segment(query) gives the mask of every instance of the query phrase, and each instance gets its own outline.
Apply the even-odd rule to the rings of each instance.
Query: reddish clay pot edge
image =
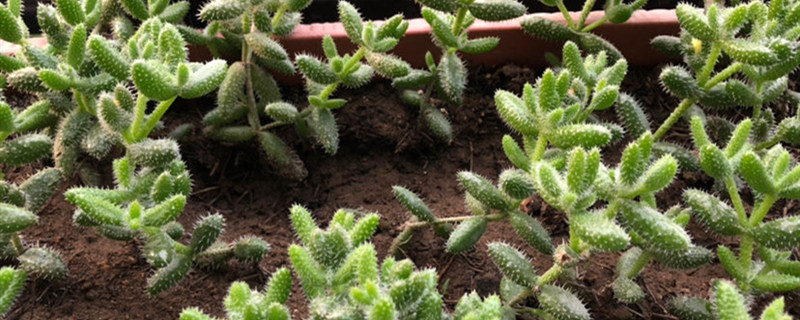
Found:
[[[545,52],[561,53],[562,43],[544,40],[524,33],[520,26],[520,18],[501,22],[476,21],[469,30],[470,38],[493,36],[501,38],[498,48],[488,53],[477,55],[461,54],[469,66],[479,65],[492,66],[511,64],[534,67],[540,67],[548,65],[544,57]],[[659,35],[677,35],[680,29],[674,10],[657,9],[635,11],[629,21],[623,24],[605,24],[593,31],[615,45],[623,54],[631,65],[642,66],[651,66],[672,60],[653,50],[650,44],[651,39]],[[279,40],[289,52],[307,52],[318,56],[322,56],[321,41],[322,37],[327,34],[333,37],[340,49],[349,51],[355,49],[348,39],[341,23],[322,23],[298,26],[292,34]],[[424,66],[424,56],[426,51],[430,51],[436,55],[439,51],[431,41],[430,28],[423,18],[409,20],[410,24],[406,34],[392,52],[418,68]],[[566,24],[564,16],[558,13],[537,13],[533,15]],[[598,11],[590,13],[587,24],[597,21],[605,13]],[[577,20],[581,13],[572,13],[573,19]]]

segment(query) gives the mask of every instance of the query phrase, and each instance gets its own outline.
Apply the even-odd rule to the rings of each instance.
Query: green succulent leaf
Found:
[[[636,233],[648,245],[666,251],[684,251],[688,249],[690,244],[690,239],[686,231],[670,219],[652,208],[639,202],[631,201],[625,201],[622,206],[621,217],[627,229]]]
[[[513,281],[517,284],[526,288],[534,288],[537,284],[537,279],[536,272],[528,258],[523,253],[507,244],[498,242],[493,242],[488,245],[488,252],[493,262],[497,265],[504,277]]]
[[[588,311],[579,298],[569,291],[561,287],[549,285],[546,285],[541,287],[537,295],[541,308],[549,314],[554,316],[560,320],[587,320],[591,318]]]
[[[522,16],[526,11],[526,7],[522,4],[514,0],[477,0],[469,4],[470,13],[479,19],[487,21],[501,21],[516,18]]]
[[[447,242],[447,251],[451,253],[459,253],[471,248],[481,237],[485,233],[487,225],[487,220],[483,217],[473,217],[459,224],[451,234]]]
[[[158,64],[154,64],[150,62],[140,60],[133,63],[131,73],[133,81],[140,93],[153,100],[158,101],[163,101],[171,99],[177,96],[179,92],[177,80],[163,65]]]
[[[554,252],[554,247],[549,232],[542,226],[540,222],[529,215],[517,210],[513,210],[509,212],[509,221],[515,231],[523,240],[541,253],[549,255]]]
[[[574,31],[567,26],[561,23],[538,16],[530,15],[523,18],[521,22],[521,25],[524,31],[535,36],[554,41],[562,41],[573,40],[577,35]]]
[[[601,250],[608,251],[620,251],[626,249],[630,244],[630,238],[622,228],[602,215],[594,213],[582,213],[573,216],[570,222],[574,227],[574,229],[583,241]]]

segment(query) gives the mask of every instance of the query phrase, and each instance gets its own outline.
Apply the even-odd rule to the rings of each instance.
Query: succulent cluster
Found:
[[[523,18],[520,26],[529,34],[552,41],[572,41],[576,43],[585,51],[596,54],[604,51],[612,61],[624,58],[621,52],[606,40],[590,31],[608,22],[615,24],[619,24],[627,22],[634,12],[644,6],[648,0],[636,0],[631,3],[627,4],[620,0],[609,0],[604,3],[604,15],[590,24],[587,20],[597,0],[588,0],[583,3],[583,8],[576,22],[566,8],[563,0],[539,0],[546,6],[557,7],[564,17],[566,25],[535,15],[530,15]],[[554,56],[548,55],[548,59],[554,60]]]
[[[521,16],[526,12],[525,6],[515,0],[486,1],[478,0],[417,0],[422,6],[422,16],[431,28],[433,41],[441,50],[438,63],[431,52],[426,52],[425,59],[427,69],[413,69],[406,76],[395,78],[392,83],[396,87],[403,90],[401,97],[404,102],[420,108],[420,115],[427,126],[439,139],[449,142],[453,139],[451,125],[440,109],[434,102],[433,98],[440,97],[450,104],[457,106],[462,105],[462,96],[467,84],[467,70],[458,53],[481,54],[492,51],[499,43],[500,39],[496,37],[469,38],[468,29],[477,19],[492,22],[508,20]]]
[[[787,90],[787,76],[800,65],[797,40],[800,35],[798,4],[792,1],[779,1],[766,4],[759,0],[728,7],[712,4],[704,11],[685,4],[679,5],[676,12],[681,28],[680,37],[660,36],[653,39],[653,47],[665,53],[682,58],[687,66],[668,66],[663,69],[660,78],[665,89],[672,95],[683,100],[669,118],[653,134],[658,141],[685,113],[702,114],[702,109],[698,107],[730,109],[737,107],[752,107],[753,138],[759,150],[767,148],[779,142],[798,143],[797,118],[786,119],[777,126],[772,112],[764,106],[791,92]],[[714,118],[715,124],[729,130],[734,126],[729,120]]]
[[[291,272],[286,268],[280,268],[273,273],[263,293],[252,289],[245,282],[236,282],[231,285],[224,303],[227,314],[227,319],[232,320],[242,319],[255,320],[287,320],[291,319],[291,314],[289,310],[285,305],[291,293],[292,285],[292,279]],[[180,320],[211,320],[215,319],[203,313],[200,309],[194,308],[183,309],[180,315]]]
[[[311,0],[265,1],[216,0],[206,3],[199,16],[210,23],[204,40],[216,54],[240,52],[241,60],[233,64],[226,74],[217,96],[217,107],[205,115],[204,122],[208,127],[206,131],[211,138],[228,143],[240,143],[256,140],[268,158],[281,173],[300,180],[307,175],[306,169],[291,147],[269,130],[286,125],[294,125],[302,137],[314,137],[328,154],[334,154],[338,151],[339,135],[333,110],[343,107],[347,100],[331,97],[339,87],[356,88],[367,84],[376,73],[384,77],[393,78],[408,75],[410,68],[407,63],[388,52],[396,46],[408,26],[401,15],[396,15],[379,26],[370,21],[364,22],[356,8],[344,1],[339,2],[339,15],[349,38],[359,49],[351,54],[340,54],[332,38],[328,36],[323,39],[322,45],[326,61],[306,54],[295,55],[293,63],[279,42],[273,39],[290,33],[302,19],[299,11],[311,4]],[[271,74],[263,69],[282,74],[295,74],[295,66],[305,78],[308,91],[308,106],[301,110],[281,98],[280,91]],[[248,125],[238,125],[239,120],[247,118]],[[219,31],[225,38],[210,38]]]
[[[4,313],[21,287],[17,281],[28,275],[46,278],[58,278],[66,275],[66,265],[56,252],[46,248],[25,248],[18,232],[38,222],[35,214],[46,202],[63,176],[72,176],[79,168],[86,183],[93,184],[91,166],[79,166],[83,154],[106,160],[116,146],[125,150],[125,156],[112,161],[117,188],[73,187],[64,196],[78,207],[74,216],[76,225],[91,227],[108,238],[127,241],[136,238],[143,243],[143,254],[148,262],[159,270],[148,282],[148,292],[155,294],[172,286],[188,272],[193,263],[217,265],[234,256],[243,261],[258,261],[269,248],[264,241],[253,237],[246,237],[231,245],[215,242],[223,226],[222,216],[214,215],[202,219],[196,226],[189,247],[176,242],[183,236],[183,227],[174,221],[182,212],[191,189],[191,181],[179,154],[179,147],[175,140],[149,138],[153,131],[161,126],[161,119],[177,98],[190,99],[201,97],[217,89],[225,76],[228,66],[222,59],[201,63],[189,61],[185,36],[191,37],[193,30],[178,24],[189,10],[189,2],[127,0],[123,1],[98,1],[58,0],[53,5],[39,4],[36,17],[49,44],[42,49],[28,42],[28,30],[20,17],[21,1],[10,1],[7,6],[0,5],[0,39],[20,45],[21,51],[15,55],[0,54],[0,70],[4,71],[3,84],[39,100],[19,112],[5,103],[0,104],[3,144],[0,150],[0,164],[19,165],[51,157],[57,168],[45,169],[18,186],[3,182],[3,220],[9,221],[2,231],[2,254],[4,259],[17,258],[21,272],[2,284],[8,287],[0,311]]]
[[[438,282],[437,274],[434,269],[417,270],[410,260],[396,260],[392,257],[385,258],[380,264],[373,244],[369,241],[378,226],[379,215],[342,209],[336,212],[326,230],[319,228],[308,210],[298,205],[291,208],[291,220],[301,244],[293,244],[288,251],[291,264],[301,284],[302,290],[308,301],[310,319],[363,319],[386,320],[444,319],[463,320],[489,319],[493,320],[508,319],[508,308],[504,308],[498,295],[482,299],[475,293],[462,296],[451,315],[444,310],[442,297],[437,288]],[[244,283],[234,283],[231,287],[225,305],[229,319],[291,319],[287,309],[284,305],[291,291],[291,273],[284,267],[274,273],[264,293],[253,291]],[[180,320],[203,320],[212,319],[194,307],[183,311]]]
[[[739,319],[748,320],[753,319],[748,313],[748,306],[746,300],[739,292],[734,284],[725,280],[717,280],[714,284],[712,301],[710,302],[702,299],[681,297],[672,301],[669,306],[670,312],[682,319],[689,319],[728,320]],[[784,312],[785,303],[783,298],[779,298],[772,301],[764,310],[758,320],[790,320],[794,318]]]

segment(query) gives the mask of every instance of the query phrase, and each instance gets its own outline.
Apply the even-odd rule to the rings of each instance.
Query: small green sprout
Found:
[[[422,6],[422,16],[431,27],[434,44],[441,49],[441,55],[437,64],[431,52],[427,52],[425,58],[427,69],[414,69],[404,76],[393,79],[393,86],[403,89],[402,98],[405,103],[419,107],[421,117],[437,138],[447,142],[452,141],[452,128],[446,117],[433,102],[433,97],[440,97],[452,105],[458,106],[462,105],[463,93],[467,84],[467,70],[459,54],[461,52],[468,54],[482,54],[492,51],[499,43],[500,39],[496,37],[469,38],[468,29],[477,19],[487,21],[503,21],[522,16],[526,10],[525,6],[515,0],[486,1],[482,0],[461,1],[455,0],[417,0]]]

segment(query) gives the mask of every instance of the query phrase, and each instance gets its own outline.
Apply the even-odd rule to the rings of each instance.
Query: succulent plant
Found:
[[[474,292],[463,296],[456,305],[453,314],[448,314],[444,307],[441,294],[437,291],[438,281],[437,274],[434,269],[417,270],[410,260],[396,260],[392,257],[385,258],[380,264],[373,244],[369,241],[378,224],[379,216],[346,209],[337,210],[326,230],[319,228],[308,210],[296,204],[290,209],[292,224],[301,243],[292,245],[288,250],[290,262],[306,296],[310,319],[365,319],[388,320],[442,319],[469,320],[485,319],[498,320],[513,316],[496,295],[482,299]],[[248,285],[238,282],[233,284],[225,301],[228,319],[291,319],[285,304],[291,290],[291,272],[285,268],[280,268],[273,275],[263,293],[250,290]],[[194,307],[182,311],[180,320],[204,320],[213,319]]]
[[[557,7],[564,17],[567,25],[535,15],[525,16],[520,22],[524,31],[534,36],[553,41],[572,41],[576,43],[584,50],[590,53],[606,52],[612,62],[623,58],[622,53],[609,42],[601,37],[590,32],[596,28],[608,22],[615,24],[621,24],[629,20],[633,13],[644,6],[648,0],[636,0],[631,3],[627,4],[620,0],[609,0],[604,3],[604,15],[592,23],[588,23],[587,19],[596,2],[595,0],[588,0],[584,2],[579,19],[575,21],[565,7],[563,0],[539,0],[546,6]]]
[[[393,85],[403,90],[401,98],[406,103],[420,108],[420,116],[430,130],[440,139],[448,142],[452,140],[452,130],[449,122],[438,106],[434,104],[433,97],[440,97],[448,103],[457,106],[462,104],[462,96],[467,84],[467,69],[458,53],[481,54],[492,51],[499,43],[500,39],[496,37],[469,38],[468,29],[477,19],[494,22],[516,18],[524,14],[526,10],[525,6],[515,0],[496,0],[492,1],[480,0],[461,1],[455,0],[417,0],[422,6],[422,16],[431,28],[433,41],[442,51],[438,63],[431,52],[426,52],[425,59],[427,69],[413,69],[406,75],[394,78]]]
[[[771,111],[762,112],[763,106],[792,91],[787,89],[787,76],[800,65],[797,44],[800,32],[797,26],[796,3],[789,1],[771,2],[769,6],[758,0],[726,7],[712,2],[704,11],[687,4],[678,5],[676,13],[681,26],[680,37],[660,36],[653,39],[652,44],[658,50],[677,57],[682,57],[688,68],[681,66],[668,66],[663,69],[660,78],[665,90],[682,101],[653,135],[657,141],[691,108],[696,113],[702,113],[696,106],[727,109],[738,106],[752,108],[752,120],[756,132],[761,132],[754,138],[758,149],[767,148],[780,141],[793,142],[797,134],[793,128],[797,120],[792,118],[781,123],[778,129]]]
[[[211,138],[228,143],[239,143],[256,140],[266,156],[283,175],[302,180],[308,173],[292,148],[270,130],[285,125],[295,125],[302,137],[314,136],[328,154],[334,154],[338,151],[339,135],[333,110],[343,107],[347,100],[331,97],[339,87],[356,88],[367,84],[376,73],[387,78],[392,78],[407,75],[410,69],[407,63],[387,52],[396,46],[408,26],[401,15],[396,15],[379,26],[370,21],[365,22],[355,7],[344,1],[339,2],[339,15],[349,38],[359,48],[351,54],[340,54],[332,38],[328,36],[323,39],[322,45],[327,61],[305,54],[295,55],[293,64],[284,47],[272,38],[288,35],[301,20],[300,11],[310,4],[311,0],[259,1],[217,0],[206,3],[199,16],[210,23],[204,35],[198,35],[201,43],[208,45],[214,53],[240,53],[241,60],[233,64],[228,71],[217,95],[217,107],[205,115],[204,122],[208,127],[206,131]],[[308,106],[301,110],[290,103],[283,101],[278,87],[271,74],[267,73],[263,68],[282,74],[294,74],[296,66],[305,78],[308,91]],[[212,37],[219,31],[224,35],[223,39]],[[243,118],[247,119],[248,125],[237,124]]]
[[[750,302],[742,295],[734,284],[726,280],[718,280],[714,282],[712,301],[696,298],[688,298],[682,297],[670,301],[669,308],[671,313],[678,316],[682,319],[691,320],[713,320],[754,319],[748,313],[749,306]],[[783,298],[777,298],[767,305],[758,320],[791,320],[793,317],[784,312],[785,303]]]
[[[178,241],[183,237],[184,229],[176,220],[185,208],[187,198],[190,194],[192,183],[184,163],[180,160],[176,143],[170,140],[147,140],[129,147],[127,156],[114,161],[114,173],[117,186],[113,189],[82,187],[71,188],[65,194],[66,199],[78,207],[73,217],[75,225],[92,228],[109,239],[121,241],[140,240],[142,255],[150,265],[158,270],[148,279],[147,290],[153,296],[176,285],[195,266],[216,268],[233,258],[250,263],[257,262],[269,251],[269,245],[259,238],[250,236],[243,237],[232,243],[219,243],[218,239],[224,228],[224,218],[218,214],[208,215],[199,219],[195,225],[188,246]]]
[[[291,314],[289,309],[285,305],[291,293],[292,285],[292,280],[291,271],[286,268],[280,268],[273,273],[263,292],[252,290],[249,285],[243,282],[234,282],[230,287],[224,302],[228,320],[246,319],[253,320],[291,320]],[[180,320],[212,320],[218,318],[213,318],[205,314],[198,308],[189,308],[183,310],[180,315]]]
[[[117,1],[92,1],[64,0],[55,2],[55,6],[40,4],[37,9],[37,19],[49,43],[45,48],[38,48],[28,42],[28,31],[16,13],[3,6],[0,25],[17,26],[4,31],[0,38],[20,45],[22,49],[16,56],[0,55],[0,70],[8,73],[8,85],[19,91],[35,94],[40,100],[19,113],[20,131],[28,131],[51,127],[56,129],[51,143],[54,161],[66,176],[71,176],[76,170],[82,152],[99,159],[105,157],[113,146],[136,142],[147,136],[159,123],[160,119],[177,97],[196,98],[214,90],[222,80],[226,66],[221,60],[205,63],[188,63],[186,46],[180,26],[172,25],[181,21],[190,6],[186,0],[171,4],[167,1],[150,2],[146,5],[142,0]],[[135,88],[139,93],[135,100],[116,100],[117,96],[111,99],[112,103],[104,105],[101,97],[129,87]],[[144,114],[150,100],[159,103],[150,115]],[[137,30],[127,15],[142,21]],[[104,37],[109,29],[114,37]]]

